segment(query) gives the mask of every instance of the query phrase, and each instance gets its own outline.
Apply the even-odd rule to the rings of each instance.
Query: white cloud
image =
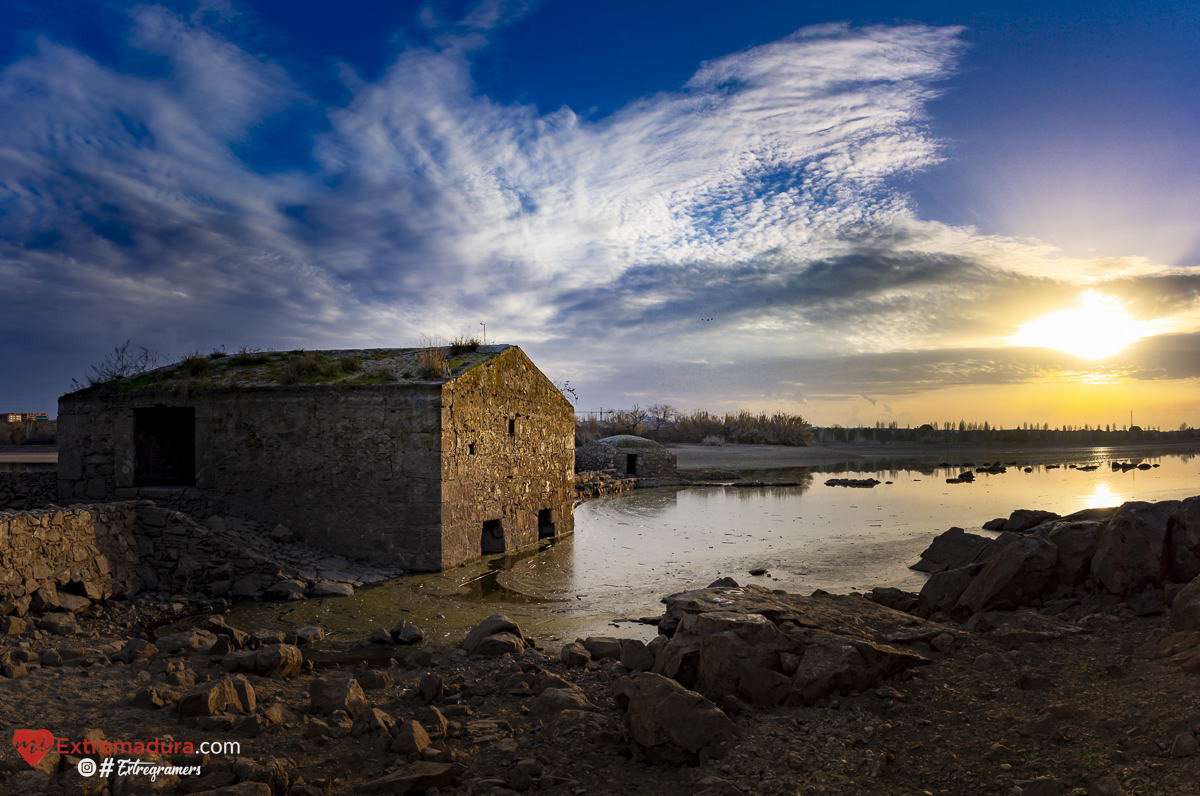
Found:
[[[1026,319],[1001,317],[1036,285],[1043,300],[1090,279],[1140,279],[1163,270],[1138,258],[1088,261],[1061,257],[1049,246],[920,221],[891,179],[938,163],[939,143],[926,128],[925,105],[954,68],[961,46],[956,28],[824,26],[703,64],[680,90],[644,97],[604,119],[581,119],[567,107],[546,115],[527,105],[498,103],[475,90],[467,44],[402,51],[378,82],[347,78],[351,101],[327,110],[330,128],[315,139],[315,172],[259,172],[235,154],[273,113],[312,102],[285,70],[159,8],[139,7],[131,45],[164,60],[158,74],[121,74],[52,41],[0,73],[0,262],[0,302],[22,308],[0,321],[0,337],[35,333],[93,356],[128,337],[169,351],[222,342],[283,346],[408,344],[421,333],[452,335],[486,320],[491,338],[524,343],[578,385],[619,379],[623,361],[652,360],[669,347],[678,357],[725,359],[924,348],[999,336]],[[476,37],[523,12],[527,6],[488,0],[446,36]]]

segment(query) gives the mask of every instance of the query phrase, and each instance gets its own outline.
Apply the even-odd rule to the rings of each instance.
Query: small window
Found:
[[[469,455],[474,455],[475,453],[475,443],[469,443],[468,446],[468,451]]]
[[[516,432],[516,419],[508,419],[508,432],[510,436],[515,436]]]
[[[538,511],[538,532],[539,538],[552,537],[555,535],[555,527],[553,522],[551,509],[543,509]]]
[[[505,541],[501,519],[483,521],[481,540],[481,554],[501,553],[505,552]]]
[[[626,459],[626,475],[637,475],[637,454],[627,454]]]

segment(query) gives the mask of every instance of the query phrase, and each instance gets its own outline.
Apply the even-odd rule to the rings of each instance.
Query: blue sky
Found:
[[[1200,423],[1200,212],[1199,11],[1186,3],[929,3],[507,2],[314,4],[293,2],[37,3],[0,3],[0,411],[47,410],[71,381],[126,338],[173,355],[216,347],[327,348],[407,345],[487,328],[489,339],[522,345],[547,374],[577,387],[581,408],[666,402],[682,407],[792,409],[819,423],[948,420],[1118,422],[1135,403],[1149,424]],[[1085,302],[1099,296],[1139,330],[1115,355],[1080,359],[1057,335],[1019,337],[1021,325]],[[1111,315],[1077,315],[1073,322],[1112,335]]]

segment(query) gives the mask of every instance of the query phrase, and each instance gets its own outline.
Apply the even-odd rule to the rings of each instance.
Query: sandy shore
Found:
[[[946,445],[897,444],[860,445],[840,444],[800,447],[730,444],[719,446],[688,444],[667,445],[677,456],[679,471],[714,470],[752,470],[909,460],[927,462],[978,463],[1001,461],[1028,464],[1086,461],[1097,459],[1117,459],[1124,460],[1174,454],[1200,454],[1200,445],[1193,442],[1171,444],[1149,442],[1116,446],[1052,445],[960,444]]]
[[[0,463],[56,463],[58,458],[58,451],[54,448],[32,447],[1,447],[0,452]]]

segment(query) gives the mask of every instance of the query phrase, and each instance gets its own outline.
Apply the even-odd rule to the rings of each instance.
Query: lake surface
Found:
[[[354,598],[238,607],[231,623],[249,628],[321,625],[336,631],[323,651],[333,657],[393,654],[361,643],[371,630],[407,618],[426,629],[430,638],[456,642],[479,619],[491,613],[506,612],[533,636],[553,642],[602,633],[652,638],[655,628],[629,620],[661,614],[660,597],[730,575],[740,582],[806,593],[818,588],[841,593],[883,585],[918,591],[926,576],[908,569],[934,536],[954,525],[978,532],[982,523],[1021,508],[1047,509],[1062,514],[1134,500],[1158,501],[1200,495],[1200,460],[1193,453],[1144,457],[1151,470],[1112,471],[1110,452],[1094,448],[1065,460],[1032,465],[1030,473],[1012,465],[1001,474],[976,473],[975,483],[947,484],[945,479],[969,468],[916,460],[887,469],[848,470],[843,464],[836,473],[797,468],[750,473],[748,478],[799,484],[794,486],[716,486],[642,490],[590,500],[576,507],[576,533],[552,543],[443,573],[415,576],[362,590]],[[884,482],[870,489],[825,486],[825,480],[836,477],[875,478]],[[766,568],[767,575],[749,576],[750,568]]]

